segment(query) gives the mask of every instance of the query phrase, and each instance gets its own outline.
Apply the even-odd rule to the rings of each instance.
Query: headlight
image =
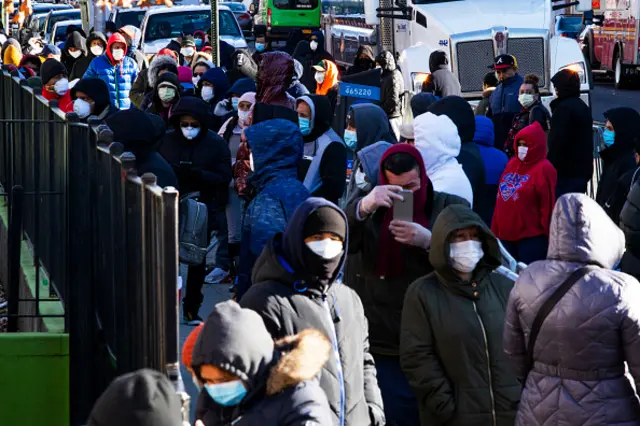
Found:
[[[415,73],[411,73],[411,77],[413,92],[416,93],[420,93],[422,90],[422,85],[423,83],[426,79],[429,74],[430,73],[422,72],[417,72]]]
[[[585,64],[584,62],[577,62],[565,66],[560,69],[562,70],[567,69],[572,71],[578,74],[580,78],[580,83],[584,85],[587,81],[586,69]]]

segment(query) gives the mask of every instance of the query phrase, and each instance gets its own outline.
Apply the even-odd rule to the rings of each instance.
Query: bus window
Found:
[[[273,0],[274,6],[279,9],[316,9],[318,6],[318,0]]]

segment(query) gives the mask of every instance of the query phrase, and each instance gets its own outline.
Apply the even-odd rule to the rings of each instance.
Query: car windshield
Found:
[[[559,24],[559,30],[565,32],[578,33],[582,31],[582,27],[583,25],[581,17],[561,17]]]
[[[243,3],[222,3],[234,12],[244,12],[247,10],[246,9]]]
[[[280,9],[316,9],[318,6],[318,0],[274,0],[274,6]]]
[[[149,15],[145,31],[144,41],[149,42],[161,39],[177,38],[181,34],[191,34],[199,30],[207,33],[211,26],[211,18],[210,10],[203,10],[201,11],[183,11]],[[232,12],[225,10],[221,10],[219,14],[219,32],[220,36],[242,36]]]
[[[115,23],[117,28],[121,28],[128,25],[131,25],[137,28],[141,28],[142,22],[146,13],[146,10],[133,10],[131,11],[121,11],[117,14]]]
[[[59,14],[52,14],[49,19],[47,26],[47,32],[50,33],[57,22],[74,19],[80,19],[80,9],[71,11]]]
[[[58,25],[56,28],[54,36],[54,44],[55,44],[62,41],[66,41],[66,33],[69,26],[65,25]]]

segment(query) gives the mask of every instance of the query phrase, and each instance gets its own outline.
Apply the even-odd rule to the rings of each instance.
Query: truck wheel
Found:
[[[626,89],[629,85],[629,78],[624,74],[624,70],[621,56],[618,54],[616,54],[614,62],[614,88],[617,90],[622,90]]]

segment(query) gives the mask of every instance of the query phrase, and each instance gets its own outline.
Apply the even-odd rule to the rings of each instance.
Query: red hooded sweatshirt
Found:
[[[508,163],[499,182],[497,200],[491,228],[498,239],[511,242],[519,241],[526,238],[544,235],[548,237],[551,216],[555,201],[555,190],[557,178],[557,172],[550,162],[546,158],[546,136],[540,124],[536,122],[519,131],[514,139],[514,150],[517,154]],[[528,150],[523,162],[517,157],[518,141],[524,141]]]

